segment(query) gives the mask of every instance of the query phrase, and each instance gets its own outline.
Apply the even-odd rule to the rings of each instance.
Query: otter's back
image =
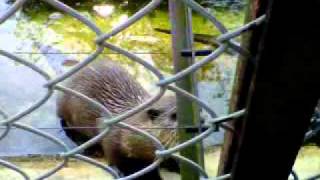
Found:
[[[69,79],[66,81],[65,86],[81,93],[97,101],[105,106],[111,113],[116,114],[126,111],[142,103],[145,99],[149,97],[148,93],[126,72],[126,70],[116,63],[108,60],[96,62],[91,64],[75,74]],[[101,113],[94,107],[90,104],[76,97],[69,94],[63,93],[58,99],[58,115],[67,122],[68,126],[88,126],[96,127],[96,118],[100,117]],[[87,131],[81,131],[90,136],[95,135],[98,131],[86,130]]]

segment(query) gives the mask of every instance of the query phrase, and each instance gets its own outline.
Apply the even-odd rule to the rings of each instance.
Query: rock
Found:
[[[93,10],[100,16],[105,18],[110,16],[114,11],[114,6],[110,5],[106,5],[108,4],[104,5],[97,5],[93,6]]]
[[[58,20],[62,18],[63,16],[63,14],[59,12],[53,12],[55,13],[51,13],[48,17],[49,20]]]

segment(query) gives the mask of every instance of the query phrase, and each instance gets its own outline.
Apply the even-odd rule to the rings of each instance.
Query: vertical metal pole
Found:
[[[194,57],[181,57],[181,51],[187,49],[192,50],[193,39],[192,34],[192,26],[191,24],[192,20],[191,11],[182,1],[174,0],[170,0],[169,3],[170,16],[172,28],[172,38],[173,58],[174,62],[175,72],[178,72],[194,63]],[[187,99],[181,96],[177,96],[177,114],[179,126],[197,126],[200,121],[199,108],[196,104],[191,102]],[[200,143],[189,147],[180,152],[180,154],[192,160],[197,163],[202,164],[201,160],[203,155],[201,152],[201,148]],[[190,74],[183,79],[175,83],[177,86],[193,94],[197,93],[196,88],[196,83],[194,75]],[[199,173],[195,171],[185,164],[181,164],[181,178],[184,180],[199,180]],[[186,129],[179,129],[179,139],[181,143],[193,137],[195,134],[186,131]]]

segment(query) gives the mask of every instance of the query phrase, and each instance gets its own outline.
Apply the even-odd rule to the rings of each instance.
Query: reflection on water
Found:
[[[42,7],[17,13],[7,21],[0,25],[0,49],[12,52],[42,68],[53,77],[68,70],[71,66],[61,66],[68,60],[81,61],[96,49],[94,42],[96,35],[86,26],[69,15]],[[170,29],[167,11],[158,9],[132,26],[107,41],[131,51],[159,69],[166,75],[170,75],[173,71],[171,53],[171,42],[170,35],[156,31],[155,28]],[[1,56],[0,60],[1,64],[0,77],[1,90],[0,95],[0,107],[12,114],[19,112],[41,97],[44,90],[41,86],[44,81],[40,76],[24,67],[13,63],[9,60]],[[218,114],[226,114],[228,109],[227,105],[234,72],[236,56],[224,54],[218,60],[205,66],[197,74],[200,80],[199,86],[201,99],[205,100]],[[124,1],[117,4],[112,3],[97,5],[82,3],[78,4],[74,7],[84,16],[92,21],[106,33],[126,20],[136,11],[135,7],[140,7],[141,4],[131,4]],[[106,49],[99,59],[108,58],[119,61],[147,89],[151,91],[155,90],[154,83],[156,78],[142,67],[123,56]],[[25,118],[25,122],[42,127],[54,126],[59,127],[55,113],[55,100],[53,96],[46,105],[32,115]],[[243,17],[243,12],[211,11],[224,22],[228,28],[232,29],[241,25]],[[194,33],[215,35],[219,32],[211,23],[197,15],[193,16]],[[208,49],[213,47],[200,43],[194,43],[197,49]],[[9,7],[4,1],[0,1],[0,13]],[[15,146],[7,146],[6,153],[14,151]],[[32,153],[43,152],[38,146]],[[0,146],[4,143],[8,144],[8,141],[1,141]],[[60,136],[60,130],[53,133]],[[218,133],[217,137],[220,141],[222,136]],[[31,142],[25,141],[26,145]],[[207,113],[202,115],[207,117]],[[214,143],[209,140],[209,144]]]

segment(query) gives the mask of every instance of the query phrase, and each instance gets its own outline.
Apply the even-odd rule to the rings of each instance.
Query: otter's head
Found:
[[[123,121],[138,128],[146,131],[157,138],[166,146],[170,146],[174,145],[177,139],[177,128],[176,130],[177,125],[176,104],[176,98],[174,95],[170,95],[162,97],[156,102],[149,107],[142,111]],[[132,138],[137,137],[137,139],[141,139],[141,135],[135,135],[135,133],[127,131],[126,134],[127,136],[129,133]]]
[[[168,147],[173,145],[176,144],[177,138],[177,128],[176,130],[177,125],[176,104],[176,98],[173,94],[169,96],[164,96],[161,98],[155,103],[150,107],[146,109],[143,113],[145,113],[148,118],[150,129],[146,129],[147,131],[158,138],[164,145]]]
[[[123,121],[124,122],[131,125],[143,130],[156,137],[166,147],[170,147],[176,144],[177,140],[177,133],[176,98],[175,96],[164,96],[155,103],[149,107],[142,111],[130,117]],[[155,147],[153,143],[149,139],[144,137],[137,133],[127,129],[114,127],[114,131],[110,134],[105,142],[111,141],[112,142],[116,142],[121,148],[122,153],[126,154],[131,157],[148,160],[151,160],[155,158]],[[121,137],[117,140],[113,137]]]

